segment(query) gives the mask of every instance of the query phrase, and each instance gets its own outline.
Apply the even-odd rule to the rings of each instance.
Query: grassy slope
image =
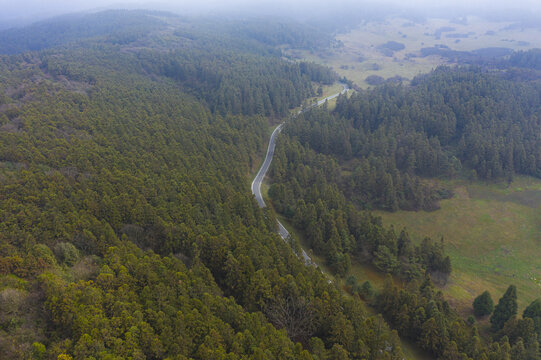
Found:
[[[394,213],[379,212],[385,224],[400,228],[405,226],[419,241],[422,234],[437,239],[444,237],[447,251],[452,258],[453,272],[450,283],[443,289],[450,301],[464,314],[470,314],[473,298],[485,290],[489,290],[497,302],[509,284],[516,284],[518,291],[519,311],[536,298],[541,297],[541,214],[539,207],[541,203],[541,181],[528,178],[519,178],[508,187],[504,185],[468,184],[456,184],[456,194],[454,198],[441,202],[441,209],[433,212],[411,212],[401,211]]]

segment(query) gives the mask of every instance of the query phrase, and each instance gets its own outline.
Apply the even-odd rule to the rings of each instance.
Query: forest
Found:
[[[407,231],[384,227],[370,209],[434,209],[438,200],[452,195],[449,190],[432,185],[429,178],[464,173],[483,179],[507,178],[516,173],[539,176],[538,114],[539,90],[534,83],[518,84],[477,69],[441,69],[415,80],[411,88],[391,85],[337,100],[336,110],[314,109],[289,120],[277,146],[271,172],[272,186],[268,192],[274,207],[261,209],[250,192],[250,173],[260,165],[271,128],[316,94],[316,88],[334,83],[339,77],[329,68],[310,62],[285,59],[277,44],[308,49],[329,44],[312,27],[270,20],[266,22],[197,19],[156,12],[109,11],[60,19],[0,32],[0,137],[0,352],[5,359],[329,359],[404,359],[401,337],[440,359],[539,359],[541,303],[536,300],[517,318],[516,289],[511,285],[495,306],[488,293],[473,304],[481,316],[490,316],[492,327],[489,339],[480,335],[474,319],[463,319],[454,311],[434,284],[446,283],[452,268],[443,239],[426,239],[415,245]],[[276,211],[291,220],[306,236],[337,277],[346,277],[352,261],[366,261],[388,277],[383,290],[349,277],[345,289],[315,266],[306,266],[276,232]]]
[[[381,313],[401,337],[410,339],[439,359],[490,359],[494,358],[539,359],[539,302],[534,301],[518,318],[516,289],[512,284],[495,307],[489,292],[472,304],[479,320],[490,316],[492,343],[484,344],[475,325],[476,318],[462,319],[449,305],[434,283],[444,286],[452,270],[451,260],[445,254],[445,240],[425,238],[415,243],[405,229],[384,228],[380,219],[371,213],[369,209],[427,211],[437,210],[439,200],[453,196],[452,192],[433,180],[459,177],[489,181],[511,181],[517,173],[540,177],[540,89],[538,83],[509,80],[504,74],[491,72],[478,67],[441,67],[429,74],[416,77],[409,86],[389,84],[348,96],[339,96],[335,109],[311,109],[288,121],[278,144],[271,172],[272,183],[269,196],[275,209],[303,234],[306,246],[324,259],[327,266],[338,276],[347,276],[352,262],[369,265],[390,276],[378,294],[368,280],[363,283],[350,274],[345,281],[349,292],[362,298]],[[393,284],[396,280],[408,284],[405,288]]]
[[[336,76],[328,69],[309,63],[292,63],[281,59],[263,44],[252,47],[252,41],[195,33],[188,42],[185,31],[165,34],[136,34],[130,43],[112,43],[100,38],[0,58],[0,159],[1,163],[0,214],[0,351],[6,359],[243,359],[312,359],[362,357],[373,359],[399,359],[403,357],[397,333],[389,328],[382,316],[371,316],[360,299],[347,297],[316,268],[306,267],[276,233],[274,212],[260,209],[250,191],[248,173],[264,151],[269,122],[314,94],[312,84],[331,82]],[[216,97],[222,88],[247,96]],[[179,49],[163,53],[163,46]],[[219,51],[225,47],[238,51]]]

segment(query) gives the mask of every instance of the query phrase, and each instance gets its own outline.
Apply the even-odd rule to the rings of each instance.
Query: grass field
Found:
[[[407,56],[410,54],[417,54],[421,48],[439,45],[445,45],[454,50],[463,51],[470,51],[482,48],[495,47],[503,47],[515,50],[524,50],[534,47],[539,47],[538,39],[541,35],[541,30],[531,28],[521,29],[508,28],[511,24],[507,22],[490,22],[479,18],[469,17],[465,23],[459,23],[444,19],[428,19],[422,23],[415,23],[402,18],[390,18],[383,22],[371,22],[362,24],[348,33],[338,35],[336,39],[342,42],[344,46],[312,53],[308,51],[292,50],[285,50],[291,56],[310,60],[330,66],[340,74],[352,80],[360,87],[369,87],[365,80],[368,75],[377,75],[386,79],[398,75],[410,80],[416,75],[427,72],[439,65],[446,64],[445,60],[437,56],[431,56],[424,58]],[[405,48],[395,52],[390,56],[385,56],[377,47],[389,41],[393,41],[403,44]],[[373,67],[377,63],[377,70]]]
[[[509,284],[515,284],[518,290],[519,312],[534,299],[541,297],[541,181],[529,178],[519,178],[508,187],[503,184],[498,185],[455,183],[455,196],[451,199],[442,201],[440,210],[432,212],[411,212],[401,211],[394,213],[378,212],[387,226],[392,224],[397,228],[405,227],[419,242],[424,235],[437,239],[444,237],[447,252],[452,258],[453,272],[449,284],[442,289],[451,303],[464,315],[470,314],[472,300],[484,290],[489,290],[497,302]]]

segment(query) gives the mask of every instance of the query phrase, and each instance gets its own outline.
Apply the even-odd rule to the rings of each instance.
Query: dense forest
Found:
[[[541,140],[538,135],[541,130],[541,88],[536,82],[515,82],[477,68],[453,68],[440,67],[431,74],[419,76],[413,80],[411,87],[387,84],[370,91],[360,92],[347,99],[343,96],[338,99],[336,109],[332,112],[314,109],[290,121],[285,131],[293,141],[308,152],[313,151],[327,161],[334,161],[343,171],[330,171],[335,178],[332,182],[338,184],[346,197],[362,208],[375,207],[393,211],[398,209],[417,210],[431,210],[437,208],[437,200],[452,195],[445,189],[440,188],[426,178],[465,176],[474,179],[511,181],[516,173],[541,177]],[[299,151],[292,149],[288,151],[288,162],[299,163],[298,155],[289,153]],[[287,165],[276,163],[277,172],[287,172]],[[292,174],[291,178],[299,182],[299,176]],[[285,196],[291,206],[293,199]]]
[[[6,359],[212,359],[343,359],[348,358],[403,359],[398,334],[389,328],[382,316],[370,316],[361,299],[347,297],[316,268],[305,266],[276,232],[273,211],[260,209],[250,191],[248,175],[264,151],[269,121],[313,95],[313,89],[334,79],[332,71],[309,63],[290,63],[252,43],[203,33],[187,41],[186,32],[173,29],[166,33],[134,34],[134,41],[113,44],[104,37],[0,58],[0,214],[0,351]],[[235,97],[219,98],[220,88],[236,91]],[[224,47],[247,50],[221,52]]]
[[[509,57],[508,61],[509,65],[514,67],[534,69],[537,70],[541,70],[541,49],[530,49],[532,50],[515,52]]]
[[[338,275],[347,276],[351,262],[369,264],[390,276],[381,292],[375,292],[370,282],[360,282],[351,275],[345,280],[350,293],[362,298],[381,313],[402,337],[410,339],[439,359],[540,359],[540,301],[534,301],[518,318],[516,288],[511,285],[495,307],[488,292],[472,305],[479,319],[490,315],[492,343],[482,341],[475,324],[475,318],[463,319],[452,309],[431,281],[445,284],[453,267],[445,251],[444,239],[425,239],[418,243],[413,242],[406,230],[385,229],[380,219],[369,212],[372,207],[387,210],[435,210],[439,200],[454,195],[435,181],[440,178],[463,177],[488,181],[511,181],[515,174],[541,175],[541,145],[539,135],[541,131],[541,90],[537,82],[520,82],[508,80],[505,74],[489,72],[476,67],[460,68],[441,67],[429,74],[416,77],[410,86],[386,84],[372,90],[339,97],[335,109],[311,109],[288,121],[278,144],[271,172],[272,184],[268,192],[274,208],[303,233],[306,245],[324,258],[330,269]],[[393,278],[408,285],[393,285]]]

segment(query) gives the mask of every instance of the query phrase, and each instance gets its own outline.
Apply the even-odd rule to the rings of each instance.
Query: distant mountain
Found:
[[[106,37],[113,40],[122,41],[128,33],[132,37],[138,34],[145,34],[153,30],[165,27],[165,22],[159,19],[157,15],[171,17],[176,16],[172,14],[138,10],[131,11],[123,10],[113,10],[90,14],[71,14],[39,22],[23,28],[14,28],[0,31],[0,54],[14,54],[29,51],[35,51],[86,39],[100,37]]]

